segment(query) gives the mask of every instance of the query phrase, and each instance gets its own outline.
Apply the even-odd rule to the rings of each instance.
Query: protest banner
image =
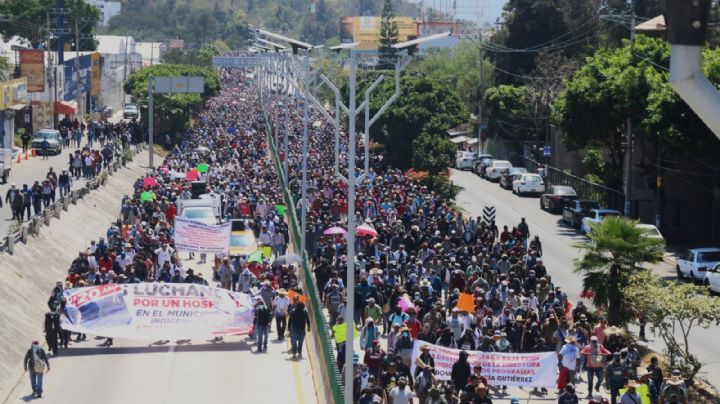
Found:
[[[89,287],[68,289],[63,292],[67,302],[61,318],[62,328],[69,331],[116,338],[137,339],[182,339],[247,334],[253,322],[253,309],[251,295],[197,284],[138,283],[136,284],[111,284]]]
[[[227,254],[229,250],[230,237],[231,233],[231,223],[227,222],[219,225],[212,225],[176,216],[174,237],[176,249],[183,251],[204,253]]]
[[[472,295],[464,293],[460,293],[456,306],[459,311],[465,311],[469,313],[474,313],[475,311],[474,304],[474,300]]]
[[[347,337],[347,323],[339,324],[332,326],[333,334],[337,344],[340,344],[346,341]],[[353,334],[356,339],[359,335],[354,323],[350,326],[353,328]]]
[[[472,351],[468,351],[468,358],[471,368],[477,365],[481,365],[483,374],[491,385],[521,386],[534,387],[555,387],[557,378],[557,356],[555,352],[522,353],[516,354]],[[426,344],[430,346],[430,354],[433,358],[435,363],[435,376],[438,380],[447,381],[451,379],[452,366],[458,359],[461,350],[448,348],[416,340],[413,347],[411,366],[411,374],[415,374],[416,360],[421,352],[419,348]]]

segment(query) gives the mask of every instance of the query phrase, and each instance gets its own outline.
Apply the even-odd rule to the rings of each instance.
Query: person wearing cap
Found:
[[[291,346],[293,353],[293,358],[298,357],[302,358],[302,349],[306,332],[310,332],[310,321],[308,313],[304,303],[299,300],[299,296],[295,294],[292,307],[289,312],[288,320],[290,337],[291,337]]]
[[[688,399],[684,381],[681,377],[679,371],[673,370],[671,377],[665,380],[659,399],[659,404],[677,403],[682,404],[688,404]]]
[[[404,376],[399,377],[399,378],[396,386],[390,390],[389,396],[389,400],[390,404],[411,404],[413,401],[413,393],[408,384],[408,379]]]
[[[43,385],[43,377],[45,373],[50,371],[50,365],[47,355],[43,349],[39,346],[39,342],[36,340],[32,342],[31,348],[27,351],[23,362],[24,366],[24,370],[29,372],[30,379],[33,392],[32,395],[39,398],[42,397]]]
[[[599,392],[603,377],[603,372],[606,366],[607,359],[611,354],[604,346],[600,345],[596,336],[591,336],[589,344],[582,348],[580,353],[585,359],[585,368],[587,373],[588,391],[588,399],[590,398],[594,387],[596,392]],[[592,383],[596,380],[597,384]]]
[[[471,401],[474,404],[494,404],[491,398],[488,394],[488,386],[483,383],[478,383],[474,390],[473,394]]]
[[[563,390],[558,398],[558,404],[579,404],[579,399],[575,392],[575,388],[572,383],[568,383],[563,389]]]
[[[634,380],[630,379],[626,387],[627,388],[620,398],[620,404],[639,404],[643,401],[640,395],[637,391],[638,383]]]
[[[382,371],[383,363],[386,357],[386,352],[382,349],[379,338],[372,341],[372,348],[365,351],[363,361],[368,367],[372,375],[378,378],[382,375]]]
[[[619,390],[623,388],[628,382],[628,376],[627,367],[621,359],[619,352],[613,353],[613,360],[605,367],[605,382],[606,386],[611,392],[611,404],[617,404],[617,399],[619,395]]]
[[[275,320],[277,331],[278,341],[284,340],[285,332],[287,324],[287,318],[288,310],[290,305],[290,301],[285,290],[281,288],[278,291],[273,303]]]
[[[644,402],[657,403],[659,399],[659,392],[658,388],[655,383],[651,378],[651,374],[645,369],[641,369],[638,373],[638,386],[636,390],[640,395]]]
[[[267,306],[261,296],[256,296],[255,313],[255,322],[254,335],[256,338],[256,352],[267,351],[268,328],[272,320],[271,310]]]
[[[576,370],[580,365],[581,360],[580,351],[576,345],[576,340],[574,336],[569,336],[565,339],[565,343],[558,353],[558,365],[560,368],[560,375],[558,379],[558,388],[562,390],[565,386],[565,383],[574,383]]]

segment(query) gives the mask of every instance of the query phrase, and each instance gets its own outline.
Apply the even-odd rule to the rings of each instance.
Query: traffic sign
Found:
[[[543,156],[551,156],[552,154],[552,146],[548,145],[545,145],[543,148]]]
[[[200,76],[162,76],[160,77],[154,77],[154,87],[152,90],[153,93],[204,93],[204,77]]]
[[[488,224],[494,221],[496,216],[496,208],[492,206],[485,206],[483,210],[483,221]]]
[[[251,68],[255,67],[257,61],[257,57],[253,56],[247,56],[225,57],[215,56],[217,57],[212,57],[212,62],[213,66],[218,67],[238,67]]]

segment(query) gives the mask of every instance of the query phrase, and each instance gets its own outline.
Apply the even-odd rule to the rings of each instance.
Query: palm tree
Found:
[[[575,260],[575,272],[584,274],[583,283],[584,291],[593,291],[593,304],[600,308],[607,308],[607,318],[610,325],[621,326],[631,317],[623,295],[623,288],[628,285],[630,275],[646,270],[642,265],[646,263],[654,264],[662,260],[664,249],[664,240],[657,238],[649,237],[644,229],[636,227],[638,221],[618,217],[607,217],[600,223],[592,225],[588,235],[591,240],[574,245],[585,252],[584,257]]]

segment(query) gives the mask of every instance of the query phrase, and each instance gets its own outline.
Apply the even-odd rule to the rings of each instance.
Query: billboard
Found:
[[[20,64],[21,76],[26,77],[27,79],[27,92],[43,92],[45,80],[44,73],[44,51],[39,49],[28,49],[26,50],[19,50],[20,58]]]
[[[91,75],[90,96],[99,96],[101,88],[101,57],[99,53],[92,53],[91,56]]]
[[[341,18],[341,41],[344,43],[351,43],[356,42],[360,44],[354,49],[359,50],[377,50],[379,45],[381,16],[346,16]],[[411,17],[395,17],[399,32],[398,41],[403,42],[408,40],[415,39],[418,35],[418,27],[415,20]]]

